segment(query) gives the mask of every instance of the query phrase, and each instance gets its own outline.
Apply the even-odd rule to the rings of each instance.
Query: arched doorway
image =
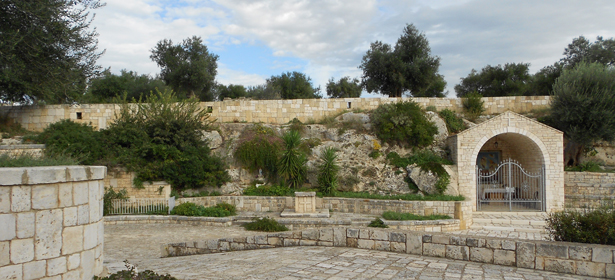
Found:
[[[545,211],[546,187],[545,165],[544,156],[539,146],[529,138],[521,134],[515,133],[502,133],[493,137],[483,144],[476,158],[476,210],[481,211]]]

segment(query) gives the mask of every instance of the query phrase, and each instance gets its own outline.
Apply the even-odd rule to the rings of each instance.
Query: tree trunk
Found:
[[[569,139],[565,146],[564,151],[564,165],[567,166],[577,166],[580,162],[580,157],[583,151],[584,147],[584,146],[577,143]]]

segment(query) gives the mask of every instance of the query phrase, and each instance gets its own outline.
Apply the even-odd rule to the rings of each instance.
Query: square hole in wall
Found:
[[[82,112],[76,112],[76,119],[82,119]]]
[[[213,107],[211,106],[207,106],[207,111],[208,113],[212,113],[213,111]]]
[[[351,109],[351,102],[347,102],[347,109]]]

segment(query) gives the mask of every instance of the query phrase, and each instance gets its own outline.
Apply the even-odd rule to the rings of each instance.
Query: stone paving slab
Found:
[[[159,258],[161,245],[166,243],[219,238],[247,236],[256,234],[237,226],[225,227],[183,225],[172,224],[132,224],[128,225],[105,225],[105,264],[111,272],[124,269],[123,260],[127,259],[131,263],[136,265],[140,271],[147,269],[162,273],[168,273],[180,279],[374,279],[537,279],[596,279],[589,277],[585,277],[503,266],[484,264],[387,252],[347,248],[319,247],[294,247],[246,251],[168,258]]]

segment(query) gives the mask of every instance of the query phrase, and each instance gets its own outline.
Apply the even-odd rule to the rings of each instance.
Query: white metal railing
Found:
[[[168,198],[139,198],[119,199],[115,199],[111,200],[112,207],[109,214],[113,215],[132,214],[156,214],[165,213],[169,214],[175,205],[175,197]]]

